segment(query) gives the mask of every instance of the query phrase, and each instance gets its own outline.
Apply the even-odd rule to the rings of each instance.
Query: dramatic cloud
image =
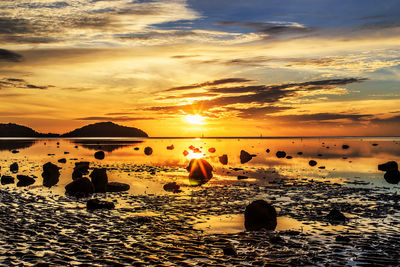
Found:
[[[20,61],[22,60],[22,56],[21,55],[11,51],[3,49],[0,49],[0,61],[21,62]]]
[[[42,90],[47,89],[54,86],[48,85],[44,86],[40,86],[34,85],[29,83],[23,79],[11,78],[5,78],[0,80],[0,89],[9,89],[13,88],[20,89],[38,89]]]
[[[209,86],[219,85],[233,83],[244,83],[252,81],[247,79],[241,78],[227,78],[225,79],[221,79],[207,82],[196,84],[185,86],[171,88],[167,90],[165,90],[166,92],[171,91],[176,91],[192,89],[204,87]]]
[[[94,121],[130,121],[147,120],[154,120],[154,118],[138,117],[131,117],[125,116],[117,117],[99,116],[96,116],[92,117],[88,117],[76,118],[75,120]]]

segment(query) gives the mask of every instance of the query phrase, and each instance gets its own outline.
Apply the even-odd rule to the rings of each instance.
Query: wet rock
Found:
[[[383,164],[378,165],[378,170],[383,171],[389,171],[398,170],[398,166],[397,162],[393,161],[388,161],[390,162],[387,162]]]
[[[316,166],[317,164],[318,163],[314,160],[310,160],[309,163],[310,166]]]
[[[223,248],[223,252],[225,256],[231,256],[236,257],[237,255],[237,253],[234,247],[230,244],[231,245],[228,245]]]
[[[266,149],[266,153],[270,153],[270,149]]]
[[[211,153],[215,153],[216,151],[217,150],[213,147],[211,148],[210,148],[207,150]]]
[[[338,235],[335,240],[338,242],[342,242],[347,243],[351,241],[349,237],[340,235]]]
[[[240,157],[241,164],[247,163],[249,161],[254,157],[257,155],[252,155],[247,152],[243,150],[241,150]]]
[[[17,182],[17,187],[23,187],[28,186],[36,182],[35,181],[32,177],[31,177],[24,175],[17,175],[18,183]]]
[[[75,165],[72,175],[72,179],[74,180],[80,178],[82,178],[83,175],[85,175],[89,174],[89,162],[76,162]]]
[[[43,186],[50,188],[51,187],[55,185],[59,182],[60,173],[59,171],[60,167],[50,162],[47,162],[47,163],[43,165],[43,170],[42,174],[43,180]]]
[[[384,178],[388,183],[393,184],[398,184],[400,181],[400,173],[398,169],[398,165],[397,162],[393,161],[390,161],[383,164],[378,165],[378,170],[383,171],[385,171]]]
[[[1,184],[4,185],[9,184],[13,184],[14,182],[14,177],[6,175],[3,175],[1,178]]]
[[[219,160],[221,164],[226,165],[228,164],[228,156],[225,154],[221,156],[220,155]]]
[[[134,150],[138,151],[139,149],[139,147],[135,147]]]
[[[240,175],[239,176],[238,174],[237,179],[240,180],[248,179],[248,176]]]
[[[167,146],[167,150],[173,150],[174,149],[174,145],[173,144],[169,146]]]
[[[290,156],[286,156],[286,159],[292,159],[294,157]]]
[[[296,154],[300,155],[303,155],[303,152],[299,152]]]
[[[327,167],[323,166],[320,166],[317,168],[321,169],[325,169]]]
[[[344,144],[343,146],[342,144],[342,149],[348,149],[349,147],[349,145]]]
[[[276,154],[277,158],[282,158],[286,157],[286,152],[282,151],[277,151]]]
[[[372,146],[378,146],[378,144],[377,143],[373,143]]]
[[[152,154],[153,153],[153,149],[150,147],[146,147],[144,150],[145,155],[149,155],[148,156]]]
[[[247,231],[257,231],[262,229],[271,230],[275,230],[277,223],[277,214],[275,208],[270,204],[263,200],[256,200],[247,206],[245,212],[245,227]]]
[[[195,186],[199,186],[208,182],[213,176],[212,172],[213,168],[206,160],[202,159],[192,159],[186,169],[189,173],[189,181],[191,185]]]
[[[128,191],[130,189],[130,185],[125,183],[115,182],[110,182],[108,183],[107,184],[107,192],[119,192]]]
[[[115,208],[115,204],[113,202],[103,201],[96,199],[91,199],[87,201],[87,208],[88,210],[103,209],[113,209]]]
[[[94,186],[96,194],[97,193],[103,193],[107,192],[108,176],[107,178],[106,169],[104,168],[94,168],[92,172],[89,176],[91,177],[91,181]]]
[[[19,167],[18,163],[14,162],[16,163],[12,163],[10,166],[10,171],[13,173],[17,173],[19,169]]]
[[[66,159],[64,158],[62,158],[57,161],[60,163],[66,163]]]
[[[346,218],[345,215],[337,209],[335,208],[333,208],[327,216],[327,219],[330,221],[334,221],[338,222],[339,221],[343,222],[347,220],[347,216]]]
[[[103,160],[105,158],[105,154],[104,151],[98,151],[94,153],[94,157],[99,160]]]
[[[20,152],[17,150],[12,150],[11,152],[14,154],[15,154]]]
[[[66,185],[65,190],[66,188],[66,194],[67,194],[78,197],[84,197],[94,193],[95,189],[93,184],[92,183],[88,178],[84,177],[83,178],[79,178]]]
[[[176,182],[172,182],[165,184],[163,187],[164,190],[168,192],[178,193],[181,192],[180,187]]]

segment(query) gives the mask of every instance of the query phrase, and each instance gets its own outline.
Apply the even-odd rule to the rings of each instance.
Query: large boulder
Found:
[[[245,210],[245,227],[247,231],[257,231],[262,229],[271,230],[275,229],[277,225],[277,213],[274,207],[270,204],[263,200],[256,200],[247,206]]]
[[[388,161],[390,162],[387,162],[383,164],[379,164],[378,166],[378,170],[387,172],[388,171],[393,171],[398,170],[398,166],[397,162],[393,161]]]
[[[189,173],[189,183],[194,186],[199,186],[208,182],[213,176],[212,172],[213,168],[206,160],[202,159],[192,159],[186,169]]]
[[[13,184],[14,182],[14,177],[6,175],[3,175],[1,178],[1,184],[4,185],[9,184]]]
[[[11,164],[10,167],[10,171],[13,173],[17,173],[19,169],[19,167],[18,163],[15,162]]]
[[[17,187],[23,187],[28,186],[34,183],[35,183],[35,179],[34,179],[31,177],[24,175],[17,175],[18,183],[17,182]]]
[[[103,193],[107,192],[108,176],[107,178],[106,169],[104,168],[95,168],[90,175],[92,183],[93,183],[95,190],[96,193]]]
[[[43,186],[51,188],[49,187],[51,187],[55,185],[59,182],[60,173],[59,171],[60,167],[50,162],[47,162],[47,163],[43,165],[43,170],[42,174],[43,180]]]
[[[241,150],[240,157],[241,164],[243,164],[249,161],[254,157],[257,155],[255,155],[249,154],[249,153],[243,150]]]
[[[79,178],[66,185],[65,190],[66,188],[66,194],[67,194],[78,197],[83,197],[88,196],[91,194],[95,192],[95,190],[94,186],[91,181],[88,178],[84,177],[83,178]]]
[[[125,183],[113,182],[109,182],[107,185],[107,192],[117,192],[128,191],[130,189],[130,185]]]
[[[75,165],[72,175],[72,179],[74,180],[80,178],[82,178],[84,174],[85,175],[89,174],[89,170],[88,172],[90,162],[76,162]]]
[[[113,209],[115,208],[115,204],[113,202],[103,201],[96,199],[91,199],[87,201],[87,208],[88,210],[103,209]]]
[[[383,171],[385,171],[384,178],[388,183],[393,184],[398,184],[400,181],[400,173],[398,169],[398,165],[397,162],[393,161],[390,161],[383,164],[378,165],[378,170]]]

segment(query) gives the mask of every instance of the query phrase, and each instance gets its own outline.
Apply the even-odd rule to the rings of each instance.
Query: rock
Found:
[[[398,184],[400,181],[400,172],[397,170],[391,170],[393,171],[388,171],[384,174],[384,178],[386,181],[387,182],[391,184]]]
[[[207,150],[211,153],[215,153],[216,151],[217,150],[213,147],[211,148],[210,148]]]
[[[221,156],[220,155],[219,160],[221,164],[226,165],[228,164],[228,156],[225,154]]]
[[[263,200],[256,200],[247,206],[245,212],[245,227],[247,231],[257,231],[263,229],[270,230],[274,230],[277,225],[277,214],[275,208],[270,204]]]
[[[239,180],[248,179],[248,176],[240,175],[238,175],[237,178]]]
[[[144,150],[145,155],[149,155],[148,156],[152,154],[153,153],[153,149],[150,147],[146,147]]]
[[[234,247],[230,244],[228,245],[223,248],[223,252],[225,256],[231,256],[236,257],[237,255],[237,253]]]
[[[257,155],[252,155],[247,152],[243,150],[241,150],[240,157],[241,164],[243,164],[249,161],[254,157]]]
[[[303,152],[298,152],[297,155],[303,155]]]
[[[173,144],[169,146],[167,146],[167,150],[173,150],[174,149],[174,145]]]
[[[104,168],[94,168],[92,172],[89,176],[91,177],[92,184],[94,185],[95,191],[97,193],[103,193],[107,192],[108,176],[107,178],[106,169]]]
[[[309,163],[310,166],[316,166],[317,164],[318,163],[314,160],[310,160]]]
[[[128,191],[130,189],[130,185],[125,183],[114,182],[110,182],[108,183],[107,184],[107,192],[117,192]]]
[[[180,187],[176,182],[172,182],[165,184],[163,187],[164,190],[168,192],[178,193],[181,192]]]
[[[43,186],[50,188],[51,187],[55,185],[59,182],[60,173],[59,171],[60,167],[50,162],[47,162],[47,163],[43,165],[43,170],[42,174],[43,180]]]
[[[190,153],[186,150],[184,150],[183,153],[183,154],[185,157]]]
[[[348,149],[349,147],[349,145],[344,144],[343,146],[342,144],[342,149]]]
[[[14,177],[6,175],[3,175],[1,178],[1,184],[4,185],[9,184],[13,184],[14,182]]]
[[[15,154],[20,152],[17,150],[12,150],[11,152],[14,154]]]
[[[10,166],[10,171],[13,173],[17,173],[19,169],[18,163],[14,162],[16,163],[12,163]]]
[[[286,152],[282,151],[277,151],[276,154],[277,158],[282,158],[286,157]]]
[[[84,197],[94,193],[95,189],[93,184],[92,183],[88,178],[84,177],[83,178],[79,178],[66,185],[65,190],[66,188],[66,194],[67,194],[78,197]]]
[[[134,150],[138,151],[139,149],[139,147],[135,147]]]
[[[87,201],[87,208],[88,210],[103,209],[113,209],[115,208],[115,204],[113,202],[103,201],[96,199],[91,199]]]
[[[347,219],[344,214],[337,209],[335,208],[333,208],[327,216],[327,219],[330,221],[341,221],[343,222],[347,220]]]
[[[387,162],[383,164],[378,165],[378,170],[383,171],[389,171],[398,170],[398,166],[397,162],[393,161],[388,161],[390,162]]]
[[[101,160],[105,158],[105,154],[104,151],[98,151],[94,153],[94,157],[99,160]]]
[[[373,143],[372,146],[378,146],[378,144],[377,143]]]
[[[349,237],[340,235],[338,235],[335,240],[338,242],[343,242],[347,243],[351,241]]]
[[[72,175],[72,179],[75,180],[75,179],[82,178],[83,175],[85,175],[89,174],[89,170],[88,172],[90,162],[76,162],[75,165]]]
[[[64,158],[62,158],[57,161],[60,163],[66,163],[66,159]]]
[[[292,159],[294,157],[290,156],[286,156],[286,159]]]
[[[323,166],[320,166],[317,168],[321,169],[325,169],[327,167]]]
[[[213,176],[212,172],[213,168],[206,160],[202,159],[192,159],[186,169],[189,173],[189,181],[191,185],[195,186],[199,186],[208,182]]]
[[[270,153],[270,149],[266,149],[266,153]]]
[[[35,180],[31,177],[24,175],[17,175],[18,183],[17,182],[17,187],[22,187],[31,185],[31,184],[35,183]]]

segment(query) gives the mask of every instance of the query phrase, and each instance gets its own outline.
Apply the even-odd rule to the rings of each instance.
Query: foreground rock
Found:
[[[206,160],[202,159],[192,159],[186,169],[189,173],[189,183],[194,186],[199,186],[208,182],[213,176],[212,172],[213,168]]]
[[[78,197],[84,197],[94,193],[95,191],[94,185],[92,183],[88,178],[84,177],[83,178],[79,178],[66,185],[65,190],[66,188],[66,194]]]
[[[14,177],[6,175],[3,175],[1,178],[1,184],[4,185],[9,184],[13,184],[15,179],[14,178]]]
[[[169,146],[167,146],[167,150],[173,150],[174,149],[174,145],[173,144]]]
[[[149,155],[148,156],[152,154],[153,153],[153,149],[150,147],[146,147],[144,150],[145,155]]]
[[[115,208],[115,204],[112,202],[103,201],[96,199],[91,199],[87,201],[87,208],[88,210],[103,209],[113,209]]]
[[[257,231],[263,229],[270,230],[274,230],[277,225],[277,214],[275,208],[270,204],[263,200],[256,200],[247,206],[245,212],[245,227],[247,231]]]
[[[125,183],[114,182],[110,182],[108,183],[107,184],[107,192],[119,192],[128,191],[130,189],[130,185]]]
[[[90,175],[93,186],[94,184],[95,192],[98,193],[103,193],[107,192],[108,176],[107,178],[106,169],[104,168],[95,168]]]
[[[17,175],[18,183],[17,182],[17,187],[23,187],[31,185],[36,182],[35,181],[32,177],[31,177],[24,175]]]
[[[348,220],[346,216],[345,218],[345,215],[337,209],[335,208],[333,208],[327,216],[327,219],[332,222],[346,222],[344,221]]]
[[[286,152],[282,151],[277,151],[276,154],[277,158],[285,158],[286,156]]]
[[[96,153],[95,151],[94,157],[99,160],[101,160],[105,158],[105,153],[102,151],[97,151]]]
[[[13,173],[17,173],[19,169],[19,167],[18,163],[14,162],[16,163],[12,163],[10,166],[10,171]]]
[[[50,162],[49,162],[43,165],[43,167],[42,178],[43,176],[43,186],[50,188],[51,187],[55,185],[59,182],[60,173],[59,171],[60,167]]]
[[[76,162],[75,165],[72,175],[72,179],[74,180],[80,178],[82,178],[84,174],[85,175],[89,174],[89,170],[88,172],[90,162]]]
[[[163,187],[164,190],[168,192],[179,193],[183,191],[180,190],[180,186],[175,182],[172,182],[165,184]]]
[[[400,181],[400,173],[398,169],[398,166],[397,162],[393,161],[392,161],[382,164],[378,165],[378,170],[383,171],[385,171],[384,178],[388,183],[393,184],[398,184]]]
[[[314,160],[310,160],[309,163],[310,166],[316,166],[317,164],[318,163]]]
[[[220,155],[219,160],[221,164],[226,165],[228,164],[228,156],[225,154],[221,156]]]
[[[252,155],[247,152],[243,150],[241,150],[240,157],[241,164],[247,163],[249,161],[254,157],[257,155]]]

